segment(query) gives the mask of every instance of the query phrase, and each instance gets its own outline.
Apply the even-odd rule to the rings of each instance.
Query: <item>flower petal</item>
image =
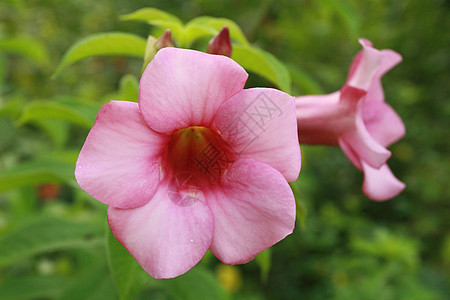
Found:
[[[345,130],[345,125],[343,129],[339,120],[341,113],[339,102],[340,98],[340,92],[335,92],[335,93],[323,95],[312,95],[295,97],[296,107],[296,113],[298,128],[299,140],[301,144],[308,144],[331,145],[335,146],[338,145],[338,134],[344,130]]]
[[[364,174],[364,180],[362,189],[365,195],[371,199],[377,201],[385,201],[394,197],[398,195],[405,188],[405,184],[397,179],[394,175],[386,163],[378,169],[373,168],[362,161],[362,165]]]
[[[298,141],[295,105],[295,98],[278,90],[265,88],[244,89],[222,104],[217,112],[215,123],[224,140],[230,144],[234,152],[238,154],[240,158],[251,158],[266,163],[283,174],[288,181],[295,181],[298,176],[301,164],[300,149]]]
[[[350,161],[354,166],[360,170],[362,170],[362,166],[361,161],[359,157],[351,147],[351,146],[344,142],[340,142],[339,146]]]
[[[355,58],[350,68],[349,76],[347,80],[347,84],[356,88],[364,90],[368,90],[377,71],[381,63],[382,59],[382,55],[380,51],[372,47],[371,43],[364,39],[360,39],[360,43],[363,47],[363,50],[360,51]]]
[[[402,138],[405,134],[405,127],[401,119],[397,114],[390,106],[383,102],[375,101],[370,101],[364,100],[362,107],[362,113],[365,126],[372,137],[383,146],[386,147]]]
[[[161,49],[149,64],[143,74],[139,86],[139,103],[140,109],[146,121],[153,130],[167,133],[182,128],[193,126],[201,126],[210,127],[218,107],[228,98],[243,89],[248,75],[241,66],[228,57],[203,53],[198,51],[170,47]]]
[[[353,86],[346,84],[342,88],[339,92],[340,94],[340,98],[339,102],[341,106],[340,114],[339,118],[345,118],[347,119],[355,114],[357,110],[359,104],[364,98],[366,94],[366,91],[362,89],[353,87]]]
[[[402,56],[394,51],[392,50],[387,49],[381,50],[382,56],[382,60],[377,72],[372,81],[372,83],[368,90],[367,94],[366,99],[370,101],[375,101],[384,102],[384,94],[381,82],[381,77],[388,71],[396,65],[402,61]]]
[[[365,127],[364,123],[360,115],[356,115],[356,130],[349,131],[344,133],[339,139],[339,143],[344,152],[347,154],[346,149],[352,149],[353,153],[350,155],[355,155],[361,160],[373,167],[378,168],[385,164],[388,159],[391,155],[391,152],[378,143],[371,136]]]
[[[392,50],[388,49],[385,49],[381,50],[382,57],[382,61],[377,73],[377,75],[380,78],[387,72],[398,64],[402,61],[402,56],[398,53]]]
[[[171,278],[183,274],[197,264],[206,252],[210,245],[213,232],[213,217],[209,208],[201,197],[194,199],[187,195],[178,194],[174,185],[162,183],[153,198],[144,206],[132,209],[118,209],[110,207],[108,211],[108,221],[114,236],[123,245],[148,274],[155,278]]]
[[[227,264],[233,264],[246,263],[252,259],[259,253],[281,240],[293,231],[295,220],[295,200],[289,185],[280,173],[266,164],[250,159],[243,159],[237,161],[223,178],[219,188],[209,190],[205,195],[209,206],[214,215],[214,232],[213,239],[210,249],[217,258]]]
[[[106,204],[122,208],[139,207],[149,201],[155,193],[159,180],[159,169],[161,148],[164,144],[164,137],[152,131],[147,125],[139,112],[138,103],[123,101],[111,101],[103,106],[98,113],[96,121],[87,138],[76,163],[75,177],[80,187],[97,200]]]

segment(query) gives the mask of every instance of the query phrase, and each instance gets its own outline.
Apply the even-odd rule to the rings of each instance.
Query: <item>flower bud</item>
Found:
[[[155,50],[157,51],[163,48],[168,47],[174,47],[174,44],[172,38],[171,31],[168,29],[155,41],[154,46]]]
[[[210,41],[207,49],[207,53],[226,56],[231,57],[232,51],[232,46],[229,33],[229,30],[227,26],[224,26],[217,36],[216,36]]]
[[[147,40],[144,59],[143,70],[145,69],[148,64],[159,50],[166,47],[174,47],[174,44],[172,39],[171,32],[168,28],[158,39],[150,35]]]

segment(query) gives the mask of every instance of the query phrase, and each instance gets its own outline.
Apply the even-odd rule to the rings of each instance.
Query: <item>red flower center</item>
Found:
[[[219,181],[222,176],[226,171],[233,160],[233,153],[229,147],[218,134],[206,127],[194,126],[178,130],[173,133],[167,148],[167,159],[168,167],[173,177],[177,180],[177,184],[181,189],[184,185],[192,187],[193,186],[198,188]]]

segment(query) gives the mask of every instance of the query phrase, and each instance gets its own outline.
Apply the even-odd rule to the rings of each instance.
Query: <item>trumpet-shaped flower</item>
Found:
[[[296,97],[296,108],[300,143],[340,146],[346,155],[354,165],[364,173],[363,192],[371,199],[381,201],[389,199],[400,193],[404,188],[404,184],[393,175],[386,163],[391,153],[385,148],[405,135],[405,128],[403,122],[391,107],[384,102],[384,95],[381,83],[381,77],[390,69],[401,61],[401,56],[392,50],[381,50],[374,49],[369,41],[363,39],[359,40],[363,48],[353,61],[346,83],[341,90],[332,94]]]
[[[164,48],[159,51],[143,73],[139,88],[139,103],[112,101],[102,107],[81,151],[76,166],[75,176],[80,187],[96,199],[108,205],[108,221],[115,237],[150,275],[156,278],[170,278],[184,273],[198,263],[208,249],[221,261],[228,264],[245,263],[292,232],[295,221],[295,200],[287,182],[296,180],[300,169],[300,152],[298,141],[294,98],[278,90],[261,88],[243,90],[248,74],[229,57],[208,54],[192,50],[172,48]]]

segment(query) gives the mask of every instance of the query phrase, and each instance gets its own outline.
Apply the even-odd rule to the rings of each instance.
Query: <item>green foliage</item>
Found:
[[[384,230],[379,230],[374,233],[374,238],[369,240],[358,237],[351,241],[351,246],[356,250],[370,255],[384,258],[390,260],[397,260],[404,263],[408,267],[412,269],[416,269],[418,262],[418,249],[413,240],[408,239],[404,237],[397,237]]]
[[[223,18],[215,18],[206,16],[202,16],[193,19],[187,23],[184,30],[185,38],[185,43],[189,45],[199,38],[205,36],[213,36],[218,34],[221,29],[225,26],[229,27],[230,37],[245,46],[249,46],[249,43],[244,34],[240,28],[236,23],[231,20]]]
[[[283,91],[290,93],[291,83],[289,71],[281,62],[268,52],[250,45],[244,34],[236,23],[226,18],[200,17],[194,18],[185,25],[176,17],[163,11],[153,8],[143,8],[132,13],[121,16],[121,20],[134,21],[143,21],[163,29],[170,29],[174,38],[181,47],[188,47],[198,39],[216,35],[224,26],[228,26],[231,37],[239,43],[233,47],[233,59],[249,70],[267,79],[275,84]],[[144,67],[148,64],[155,54],[153,47],[155,40],[151,35],[147,41],[147,45],[143,46],[144,41],[136,36],[123,33],[108,33],[91,35],[77,42],[66,52],[55,73],[54,77],[60,73],[65,67],[77,61],[90,57],[100,55],[115,55],[119,54],[144,57]]]
[[[203,16],[195,18],[190,21],[185,25],[175,16],[154,8],[143,8],[121,17],[122,20],[144,21],[151,25],[159,27],[162,29],[170,29],[175,39],[178,43],[180,47],[188,47],[197,40],[205,36],[215,36],[226,25],[229,29],[231,38],[240,43],[233,46],[233,54],[232,58],[245,68],[263,77],[276,84],[282,90],[289,93],[291,82],[289,72],[283,64],[271,54],[261,49],[251,46],[239,26],[234,22],[228,19]],[[147,59],[144,65],[148,64]],[[152,48],[152,45],[147,46]]]
[[[175,299],[226,299],[226,294],[215,278],[210,273],[198,268],[189,271],[185,274],[175,279],[161,280],[152,279],[139,265],[136,261],[120,243],[115,238],[112,234],[108,226],[106,229],[106,238],[108,262],[111,272],[113,278],[121,299],[134,299],[136,295],[145,287],[148,289],[160,289]]]
[[[84,247],[94,247],[103,241],[101,238],[96,238],[99,234],[98,227],[93,224],[77,222],[72,222],[60,219],[54,218],[45,215],[33,218],[25,221],[8,233],[0,238],[0,268],[39,254],[57,250]]]
[[[199,267],[197,267],[178,277],[161,282],[168,294],[175,299],[183,300],[184,299],[194,300],[199,299],[227,299],[227,295],[223,289],[211,273]]]
[[[233,45],[233,49],[232,58],[245,68],[268,79],[276,84],[279,88],[285,92],[290,93],[290,88],[291,82],[289,73],[286,67],[271,54],[263,50],[254,47]]]
[[[179,18],[166,12],[153,8],[142,8],[132,13],[121,16],[121,20],[134,21],[143,21],[163,29],[170,29],[175,39],[179,44],[180,47],[189,47],[193,42],[202,37],[207,36],[214,36],[225,26],[229,27],[231,37],[244,45],[248,45],[248,42],[245,36],[237,24],[231,20],[223,18],[215,18],[206,16],[194,18],[185,25],[182,22]]]
[[[66,67],[78,61],[86,58],[95,56],[122,55],[142,57],[144,55],[145,47],[145,40],[136,35],[118,32],[111,32],[107,33],[101,33],[88,36],[80,40],[70,48],[66,52],[58,66],[53,76],[54,78]]]
[[[153,8],[142,8],[132,13],[121,16],[120,20],[129,21],[143,21],[151,25],[157,26],[163,29],[170,29],[174,37],[178,40],[182,40],[184,31],[183,24],[180,19],[175,16],[161,10]]]
[[[255,259],[259,266],[261,271],[261,280],[266,283],[269,277],[269,273],[271,268],[271,252],[270,248],[260,253]]]
[[[240,299],[447,299],[449,294],[450,238],[448,234],[448,170],[450,166],[448,136],[450,105],[448,99],[448,9],[441,0],[381,1],[332,0],[310,1],[220,1],[153,1],[154,8],[136,9],[142,6],[141,2],[134,0],[114,4],[107,0],[89,1],[44,1],[2,1],[0,8],[0,299],[227,299],[231,297]],[[395,174],[408,185],[399,197],[383,203],[374,203],[365,198],[360,190],[363,175],[354,168],[338,148],[302,146],[302,171],[297,182],[291,183],[297,202],[297,225],[294,233],[245,265],[233,266],[227,282],[215,272],[220,264],[209,251],[196,267],[176,279],[158,280],[151,279],[107,229],[105,238],[105,206],[86,194],[76,185],[73,172],[78,153],[101,105],[110,100],[137,101],[142,60],[125,60],[119,56],[144,57],[148,32],[156,37],[167,28],[172,30],[176,46],[204,51],[208,42],[224,25],[229,27],[233,44],[233,56],[250,74],[247,85],[251,87],[271,84],[293,95],[331,93],[340,88],[345,81],[351,60],[358,50],[357,37],[369,38],[378,49],[393,49],[403,55],[405,61],[383,77],[386,100],[406,122],[407,136],[391,148],[393,155],[389,163]],[[57,190],[51,197],[42,192],[49,184]],[[56,80],[49,80],[54,70]],[[76,63],[86,58],[93,58],[82,63]],[[64,72],[69,65],[73,72]],[[95,56],[113,56],[99,59]],[[230,281],[236,288],[230,290]]]
[[[40,101],[36,100],[26,106],[23,111],[22,115],[18,121],[19,124],[22,124],[39,121],[43,119],[50,120],[59,120],[79,125],[90,129],[94,123],[96,114],[100,108],[99,104],[77,101],[63,101],[59,102],[47,101]]]
[[[114,98],[111,99],[118,100],[123,100],[137,102],[138,100],[138,93],[139,83],[135,75],[127,74],[122,77],[119,84],[119,91],[118,95]]]
[[[77,156],[77,152],[56,152],[52,153],[48,153],[28,162],[16,166],[6,170],[0,174],[0,192],[23,187],[32,186],[49,182],[62,182],[75,185],[75,181],[73,173],[74,169],[74,164]]]
[[[8,38],[0,38],[0,51],[8,52],[14,54],[23,56],[31,60],[38,65],[45,66],[49,64],[49,56],[46,47],[39,41],[33,38],[26,36],[15,36]]]
[[[19,300],[38,298],[49,298],[54,299],[59,296],[62,292],[72,281],[68,278],[64,278],[60,276],[46,276],[44,277],[37,275],[25,276],[5,280],[0,283],[0,299]]]
[[[99,267],[94,265],[90,268],[89,272],[87,272],[82,276],[72,281],[70,285],[65,289],[57,299],[66,300],[66,299],[75,300],[81,299],[92,300],[105,300],[117,298],[117,294],[108,269],[104,264]]]
[[[108,263],[112,277],[121,299],[131,299],[145,286],[150,283],[150,284],[157,285],[156,280],[152,279],[139,265],[136,261],[120,243],[114,238],[108,225],[106,228],[106,244]]]

